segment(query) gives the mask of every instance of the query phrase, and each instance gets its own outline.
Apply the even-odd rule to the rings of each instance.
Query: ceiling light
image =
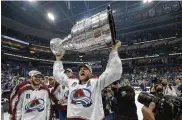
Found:
[[[35,2],[35,0],[27,0],[30,2]]]
[[[111,12],[115,13],[117,11],[114,10]]]
[[[48,15],[49,19],[51,19],[53,22],[55,19],[55,18],[53,14],[51,13],[46,14]]]
[[[143,0],[144,5],[145,3],[149,3],[153,1],[151,0]]]
[[[148,2],[148,0],[143,0],[143,4],[144,3]]]

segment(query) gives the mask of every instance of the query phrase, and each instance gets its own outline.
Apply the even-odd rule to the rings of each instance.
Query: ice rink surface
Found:
[[[140,118],[137,120],[142,120],[143,119],[141,111],[141,109],[143,105],[138,102],[137,99],[139,92],[136,92],[135,99],[135,100],[137,107],[138,118]],[[7,112],[5,113],[4,114],[4,120],[9,120],[9,116]]]

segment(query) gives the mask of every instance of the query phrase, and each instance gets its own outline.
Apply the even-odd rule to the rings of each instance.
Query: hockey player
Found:
[[[68,68],[63,72],[69,77],[67,78],[73,78],[73,73],[72,69]]]
[[[51,107],[53,114],[55,111],[56,115],[56,118],[58,118],[58,114],[57,110],[58,106],[57,108],[58,104],[57,106],[59,100],[58,100],[54,94],[54,91],[58,89],[59,88],[59,84],[55,79],[53,76],[51,76],[48,78],[49,82],[48,80],[49,84],[47,87],[44,83],[44,87],[45,85],[49,90],[51,94],[50,93],[51,101]]]
[[[52,114],[50,107],[50,93],[47,87],[41,85],[41,80],[43,76],[40,71],[37,71],[33,73],[31,77],[31,84],[26,86],[25,86],[18,91],[18,98],[15,104],[15,107],[13,111],[14,114],[13,115],[14,120],[50,120],[51,118],[51,112]]]
[[[58,101],[57,103],[60,105],[58,110],[59,114],[59,120],[66,120],[67,112],[67,103],[69,91],[67,87],[63,85],[59,85],[59,87],[55,90],[53,94],[55,95]],[[71,79],[73,77],[73,73],[71,69],[69,68],[64,71],[64,72],[68,77],[69,78]]]
[[[47,86],[49,89],[51,94],[51,92],[54,88],[55,90],[55,88],[57,85],[58,84],[55,80],[53,76],[51,76],[47,79],[49,80],[49,85]]]
[[[55,103],[57,105],[53,105],[54,112],[55,110],[57,114],[55,115],[59,116],[59,120],[64,120],[66,119],[67,111],[67,105],[68,95],[69,91],[67,87],[59,84],[56,81],[56,84],[54,88],[51,92],[51,98],[54,103],[53,104]],[[73,73],[71,69],[69,68],[65,70],[64,73],[70,78],[74,77],[73,76]]]
[[[44,83],[43,84],[47,86],[49,85],[49,76],[45,76],[44,79]]]
[[[120,40],[119,42],[118,40],[116,44],[112,46],[112,50],[109,56],[109,58],[106,69],[101,75],[99,78],[95,78],[91,79],[92,71],[91,67],[87,64],[83,64],[79,66],[79,75],[78,79],[72,79],[70,80],[64,73],[64,71],[62,61],[60,61],[63,56],[64,55],[56,55],[56,60],[54,64],[53,70],[53,74],[56,80],[61,84],[68,87],[69,89],[68,104],[67,109],[67,120],[101,120],[104,118],[104,114],[102,101],[101,92],[104,88],[120,78],[122,73],[122,63],[120,58],[118,55],[118,49],[121,45],[121,44]]]
[[[12,116],[15,103],[15,101],[17,98],[16,99],[17,95],[17,94],[21,87],[22,88],[24,86],[29,85],[31,82],[30,77],[31,79],[31,75],[35,72],[37,71],[35,70],[33,70],[29,72],[28,75],[28,80],[26,81],[24,81],[16,85],[13,89],[10,95],[9,112],[8,110],[9,114],[9,119],[12,120]]]

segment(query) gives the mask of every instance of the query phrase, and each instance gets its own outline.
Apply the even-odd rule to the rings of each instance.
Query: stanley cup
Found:
[[[66,37],[63,39],[56,38],[52,39],[50,43],[50,47],[54,55],[55,54],[60,54],[64,53],[65,50],[73,51],[77,51],[82,53],[91,51],[101,49],[108,46],[111,42],[115,42],[116,36],[115,28],[114,24],[114,20],[112,15],[112,11],[110,8],[110,6],[108,6],[108,9],[94,15],[89,18],[83,20],[78,22],[73,26],[71,30],[71,34]]]

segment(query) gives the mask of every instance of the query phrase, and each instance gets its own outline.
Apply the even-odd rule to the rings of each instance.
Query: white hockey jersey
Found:
[[[50,94],[48,88],[47,88],[44,86],[39,86],[41,87],[37,90],[34,90],[31,85],[27,85],[19,90],[18,94],[18,98],[15,104],[15,107],[13,111],[15,113],[13,117],[16,119],[14,120],[48,120],[52,119],[50,104]]]
[[[115,81],[120,79],[122,72],[122,63],[117,51],[113,50],[110,54],[108,62],[106,69],[99,78],[97,78],[89,79],[86,84],[83,85],[79,84],[79,80],[77,79],[69,79],[64,73],[64,71],[62,61],[55,61],[53,69],[53,74],[56,80],[61,84],[68,87],[69,89],[68,103],[67,110],[67,118],[68,120],[72,118],[81,118],[87,120],[100,120],[104,118],[103,106],[102,101],[101,92],[105,87],[109,85]]]
[[[12,114],[13,114],[13,110],[15,105],[16,100],[18,96],[16,95],[18,95],[18,91],[23,87],[27,85],[30,85],[30,82],[29,81],[25,81],[15,86],[12,91],[10,95],[10,100],[9,109],[9,113]]]
[[[67,105],[68,98],[69,90],[66,86],[62,85],[59,85],[57,89],[55,90],[54,94],[58,100],[62,100],[64,103],[61,105]]]

